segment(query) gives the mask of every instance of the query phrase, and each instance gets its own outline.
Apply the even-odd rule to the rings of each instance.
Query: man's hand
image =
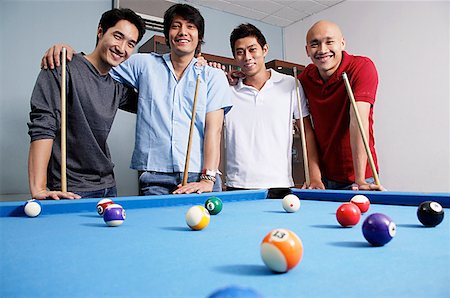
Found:
[[[46,51],[41,61],[41,69],[49,69],[47,68],[53,69],[56,67],[60,66],[61,62],[61,58],[60,60],[62,49],[63,47],[67,49],[67,56],[66,56],[68,61],[71,61],[72,58],[74,53],[74,49],[71,46],[63,44],[55,44]]]
[[[320,189],[324,190],[326,188],[321,180],[314,181],[316,180],[311,180],[310,183],[309,187],[306,187],[306,182],[303,184],[302,189]]]
[[[173,192],[173,194],[185,194],[196,193],[200,194],[204,192],[212,192],[214,184],[214,182],[206,180],[202,180],[199,182],[193,182],[189,183],[184,186],[180,185],[182,184],[177,185],[178,189]]]
[[[54,191],[50,191],[44,190],[35,194],[32,198],[37,200],[54,199],[52,200],[68,199],[72,200],[74,199],[78,199],[82,198],[78,195],[71,192]]]
[[[359,184],[358,187],[359,190],[378,191],[386,191],[386,190],[382,185],[378,185],[374,184],[365,183],[363,184]]]

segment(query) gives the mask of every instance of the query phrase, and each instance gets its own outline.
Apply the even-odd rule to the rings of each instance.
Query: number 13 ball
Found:
[[[301,260],[303,255],[303,245],[301,239],[292,231],[285,229],[274,229],[265,236],[261,244],[261,256],[263,261],[268,268],[275,272],[283,273],[288,271],[295,267]]]

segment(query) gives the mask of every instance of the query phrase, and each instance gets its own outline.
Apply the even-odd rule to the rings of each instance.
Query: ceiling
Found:
[[[309,16],[345,1],[343,0],[183,0],[186,2],[233,14],[252,19],[280,27],[285,27],[302,20]]]

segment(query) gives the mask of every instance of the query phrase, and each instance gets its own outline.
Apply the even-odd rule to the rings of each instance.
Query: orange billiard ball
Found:
[[[301,260],[303,255],[303,245],[301,239],[293,232],[287,229],[274,229],[265,236],[261,244],[261,256],[263,261],[268,268],[275,272],[283,273],[288,271],[295,267]]]

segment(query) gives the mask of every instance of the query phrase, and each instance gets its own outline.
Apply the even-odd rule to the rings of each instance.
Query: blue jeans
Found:
[[[78,192],[73,192],[79,195],[83,198],[99,198],[116,197],[117,195],[117,190],[116,186],[114,186],[112,187],[94,191]]]
[[[351,184],[338,182],[324,178],[322,178],[322,182],[324,183],[325,189],[342,190],[352,190],[352,186],[358,186],[354,183]],[[372,184],[374,183],[374,179],[375,178],[371,177],[365,180],[367,183]]]
[[[162,195],[171,194],[177,189],[177,185],[181,184],[183,179],[183,173],[169,173],[149,171],[145,171],[140,174],[139,179],[139,195]],[[213,187],[214,192],[222,191],[222,182],[220,178],[220,175],[216,175],[216,181]],[[200,181],[200,173],[188,173],[188,183],[192,182],[196,182]]]

